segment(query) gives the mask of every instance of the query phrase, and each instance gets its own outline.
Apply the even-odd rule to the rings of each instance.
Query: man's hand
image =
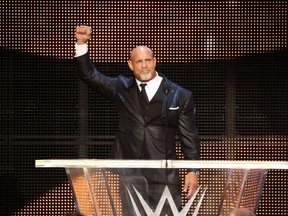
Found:
[[[185,177],[185,181],[183,191],[186,192],[187,192],[186,198],[189,199],[190,199],[197,189],[198,185],[198,177],[195,172],[189,172]]]
[[[75,35],[77,42],[77,44],[84,44],[88,42],[88,40],[90,40],[92,33],[92,28],[88,26],[77,26],[75,31]]]

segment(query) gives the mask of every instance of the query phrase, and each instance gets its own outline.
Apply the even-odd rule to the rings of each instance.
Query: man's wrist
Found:
[[[75,43],[75,56],[73,57],[77,57],[85,54],[88,52],[88,47],[87,43],[83,44],[79,44]]]

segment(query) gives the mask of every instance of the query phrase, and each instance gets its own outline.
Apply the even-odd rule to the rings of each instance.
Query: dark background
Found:
[[[287,42],[287,3],[283,1],[271,1],[267,2],[251,1],[233,4],[229,1],[203,2],[170,1],[161,3],[152,1],[97,1],[1,1],[0,112],[0,146],[1,215],[62,215],[75,209],[65,169],[43,169],[35,168],[35,160],[42,159],[106,158],[115,133],[117,129],[117,116],[111,104],[81,82],[75,72],[73,63],[74,29],[79,24],[91,25],[93,29],[93,38],[89,45],[91,56],[100,71],[111,76],[131,74],[126,63],[131,49],[137,44],[146,44],[154,50],[158,61],[157,70],[163,73],[170,79],[187,88],[193,92],[197,110],[197,120],[201,141],[201,159],[206,160],[242,160],[287,161],[288,108]],[[268,174],[257,215],[288,215],[287,171],[271,170]]]

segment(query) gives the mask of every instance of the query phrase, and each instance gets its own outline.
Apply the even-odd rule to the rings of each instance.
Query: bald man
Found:
[[[96,90],[113,103],[119,116],[119,127],[111,149],[109,158],[114,159],[166,159],[173,160],[177,159],[176,150],[176,133],[178,133],[181,143],[182,150],[185,160],[198,160],[200,157],[200,147],[197,128],[195,122],[195,110],[192,92],[167,79],[164,75],[156,71],[156,58],[151,49],[146,46],[137,46],[131,51],[128,65],[134,76],[126,77],[121,75],[117,77],[109,77],[99,72],[92,63],[89,57],[87,42],[91,39],[92,31],[91,27],[87,26],[77,26],[75,34],[77,41],[75,47],[76,49],[74,57],[77,71],[82,76],[84,81],[94,86]],[[148,184],[148,188],[144,188],[146,194],[148,189],[148,196],[149,204],[151,208],[156,208],[165,186],[168,186],[179,208],[181,208],[181,185],[178,170],[173,169],[161,170],[141,169],[128,174],[130,176],[141,176]],[[182,190],[186,193],[188,199],[191,197],[197,188],[198,184],[198,169],[192,169],[187,172]],[[163,209],[163,214],[171,215],[171,213],[165,213]],[[131,212],[123,214],[131,216]],[[129,182],[126,177],[124,183]],[[123,209],[132,209],[127,206]]]

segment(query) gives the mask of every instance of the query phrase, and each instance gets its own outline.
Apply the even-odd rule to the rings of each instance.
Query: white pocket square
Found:
[[[178,110],[179,109],[179,105],[178,107],[169,107],[169,110]]]

